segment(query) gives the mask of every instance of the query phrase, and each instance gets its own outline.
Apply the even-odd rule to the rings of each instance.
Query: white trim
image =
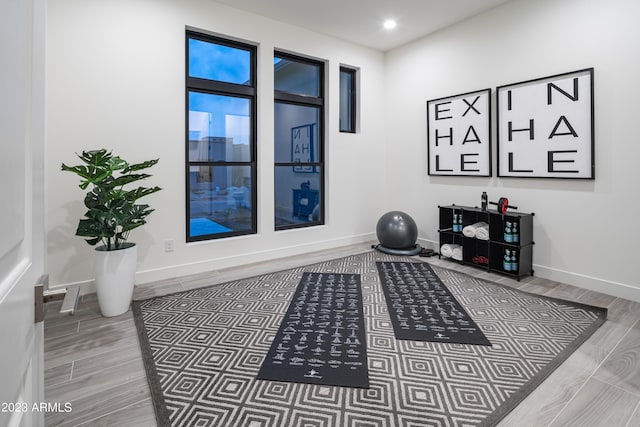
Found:
[[[638,302],[640,302],[640,288],[631,285],[590,276],[582,274],[558,269],[551,267],[533,264],[534,276],[559,282],[594,291]],[[424,246],[429,247],[437,251],[438,249],[438,243],[427,239],[419,239],[419,243]]]
[[[374,233],[366,233],[337,239],[332,239],[260,251],[252,252],[190,263],[163,268],[143,271],[138,272],[136,276],[136,283],[143,283],[175,277],[200,273],[217,269],[224,268],[270,260],[303,253],[349,245],[368,241],[373,238]]]
[[[354,235],[337,239],[331,239],[315,242],[289,246],[223,257],[190,263],[136,272],[136,284],[139,284],[200,273],[225,268],[271,260],[299,254],[365,242],[375,239],[375,233],[365,233],[358,235]],[[52,290],[74,285],[80,285],[82,295],[96,292],[95,283],[92,279],[78,282],[50,286]]]
[[[0,282],[0,303],[2,303],[19,281],[23,277],[30,267],[31,263],[29,258],[25,257],[12,268],[8,273],[2,282]]]
[[[626,284],[566,271],[554,268],[534,264],[533,267],[535,276],[559,282],[576,286],[582,288],[634,301],[640,302],[640,288]]]
[[[271,260],[298,254],[375,240],[375,233],[367,233],[344,238],[327,240],[319,242],[309,243],[262,251],[213,259],[163,268],[141,271],[136,274],[136,283],[144,283],[211,271],[217,269]],[[630,285],[557,269],[536,264],[533,267],[535,276],[630,300],[640,302],[640,289]],[[81,285],[81,294],[95,293],[95,285],[93,280],[88,280],[55,286],[51,289],[62,288],[72,285]],[[418,243],[425,247],[439,250],[436,242],[419,237]]]
[[[18,427],[22,426],[22,422],[23,416],[28,411],[14,411],[11,417],[7,426],[10,427]],[[21,394],[16,400],[16,405],[22,405],[26,404],[28,406],[30,402],[26,402]]]

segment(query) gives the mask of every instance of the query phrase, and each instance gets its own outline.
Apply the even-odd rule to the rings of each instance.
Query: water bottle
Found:
[[[514,243],[518,243],[519,241],[518,224],[517,222],[513,222],[512,227],[512,242]]]
[[[508,221],[507,221],[505,225],[504,236],[504,241],[507,243],[512,243],[513,241],[512,227],[512,223]]]
[[[518,262],[516,252],[514,249],[511,253],[510,263],[511,271],[518,272]]]
[[[459,232],[461,231],[461,227],[460,225],[461,219],[459,214],[454,213],[453,216],[453,226],[452,228],[453,232]]]
[[[483,192],[481,198],[481,205],[482,211],[487,211],[488,200],[487,193],[485,192]]]
[[[505,249],[503,261],[503,269],[506,271],[510,271],[512,270],[511,259],[511,252],[509,249]]]

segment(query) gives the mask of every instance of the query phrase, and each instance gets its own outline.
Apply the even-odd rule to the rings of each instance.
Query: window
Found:
[[[186,65],[186,194],[187,242],[256,233],[256,76],[256,47],[193,32],[187,30],[186,45],[187,58]]]
[[[275,176],[275,226],[277,230],[324,224],[324,65],[320,62],[282,53],[276,53],[274,60],[275,96],[274,116]]]
[[[345,67],[340,67],[340,99],[339,122],[339,128],[340,132],[356,133],[356,71],[357,70]]]

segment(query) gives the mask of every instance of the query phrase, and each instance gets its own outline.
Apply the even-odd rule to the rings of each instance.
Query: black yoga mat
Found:
[[[395,335],[397,339],[450,343],[484,345],[491,346],[490,342],[464,308],[442,282],[427,263],[399,262],[376,262],[391,321],[393,325]]]
[[[339,386],[365,388],[369,387],[366,347],[366,340],[362,304],[360,274],[316,273],[304,272],[284,318],[259,371],[256,379]]]

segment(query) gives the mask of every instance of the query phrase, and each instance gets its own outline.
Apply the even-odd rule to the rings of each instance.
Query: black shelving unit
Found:
[[[457,244],[462,246],[462,260],[455,260],[449,257],[445,259],[503,274],[519,279],[534,273],[532,266],[533,234],[533,213],[508,212],[503,214],[495,210],[483,210],[476,207],[458,206],[454,204],[447,206],[439,206],[439,241],[440,247],[445,244]],[[489,227],[489,240],[483,240],[464,236],[461,228],[481,221],[487,223]],[[459,215],[462,220],[460,230],[454,231],[454,214]]]

